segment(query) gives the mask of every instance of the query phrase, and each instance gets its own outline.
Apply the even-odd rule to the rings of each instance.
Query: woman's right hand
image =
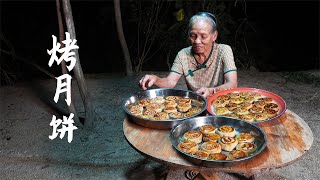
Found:
[[[147,74],[141,78],[139,82],[140,87],[144,90],[146,90],[150,87],[157,81],[159,77],[155,75],[149,75]]]

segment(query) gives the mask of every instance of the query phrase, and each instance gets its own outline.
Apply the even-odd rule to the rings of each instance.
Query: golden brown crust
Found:
[[[235,129],[234,128],[230,126],[224,125],[225,126],[221,126],[217,129],[217,133],[221,136],[220,137],[228,136],[226,137],[234,137],[236,133]]]
[[[182,97],[176,96],[167,96],[166,95],[165,100],[173,101],[171,100],[176,101],[177,101]]]
[[[164,97],[160,96],[158,96],[156,97],[152,99],[151,98],[151,102],[159,104],[163,104],[165,101]]]
[[[241,103],[244,101],[242,98],[231,98],[230,101],[232,103],[240,104]]]
[[[266,97],[258,99],[261,100],[265,102],[266,103],[272,103],[273,102],[272,98]]]
[[[193,154],[198,151],[198,144],[194,142],[181,142],[178,144],[178,148],[183,151],[187,153],[189,153]]]
[[[205,142],[209,141],[218,142],[218,141],[220,138],[221,137],[217,134],[204,134],[203,137],[203,141]]]
[[[257,121],[261,121],[269,119],[268,118],[267,114],[262,113],[258,113],[256,114],[255,115],[255,120]]]
[[[265,101],[261,100],[257,100],[259,101],[256,101],[252,104],[256,107],[259,107],[264,108],[265,104],[266,105]]]
[[[171,106],[168,106],[164,108],[164,112],[170,113],[177,112],[177,109],[176,108]]]
[[[153,117],[154,120],[164,120],[169,119],[169,117],[168,113],[164,112],[157,112]]]
[[[219,115],[225,115],[230,113],[230,112],[227,108],[223,107],[219,107],[217,108],[216,109],[216,114]]]
[[[208,158],[208,159],[213,160],[226,160],[227,158],[227,156],[225,154],[221,153],[213,153],[215,154],[210,154]]]
[[[268,117],[268,118],[272,118],[276,116],[277,115],[277,111],[276,111],[272,109],[265,109],[265,111],[264,109],[262,113],[266,114]]]
[[[226,95],[221,95],[220,97],[219,95],[217,99],[220,99],[225,101],[229,101],[231,98],[228,94]]]
[[[238,143],[237,139],[233,137],[229,137],[225,136],[226,137],[221,137],[219,141],[219,145],[220,143],[221,145],[222,150],[228,151],[232,151],[237,145]]]
[[[200,127],[199,128],[200,132],[203,134],[215,134],[215,127],[212,125],[204,125]]]
[[[235,109],[234,112],[235,113],[238,115],[248,114],[249,112],[247,108],[239,107]]]
[[[246,153],[247,154],[249,154],[255,151],[256,149],[256,145],[253,143],[239,143],[236,148],[238,150],[240,150]]]
[[[239,115],[239,118],[248,122],[254,122],[254,117],[256,117],[252,114],[242,114],[244,115]]]
[[[234,150],[230,152],[229,153],[229,158],[232,159],[238,159],[246,157],[247,155],[244,151],[238,150]]]
[[[215,108],[227,106],[225,105],[229,103],[230,102],[222,99],[216,99],[213,103],[213,105]]]
[[[231,111],[235,110],[238,106],[238,104],[234,103],[228,103],[225,107],[230,111]]]
[[[230,93],[226,94],[228,95],[232,98],[240,98],[240,94],[238,93]]]
[[[265,105],[264,108],[267,109],[271,109],[277,111],[279,110],[279,106],[277,104],[273,103],[269,103]]]
[[[183,137],[185,141],[190,142],[194,142],[198,144],[202,142],[202,135],[203,137],[202,133],[198,132],[200,131],[196,131],[190,130],[192,131],[189,131],[185,133],[184,133]]]
[[[185,103],[179,103],[177,107],[178,111],[182,112],[186,112],[191,108],[191,104]]]
[[[184,117],[184,114],[180,112],[172,112],[174,113],[169,113],[169,116],[170,118],[179,119]]]
[[[201,150],[198,150],[198,151],[194,153],[195,156],[202,159],[207,159],[209,157],[209,153],[205,151]]]
[[[239,107],[244,108],[248,110],[252,107],[252,103],[246,102],[244,102],[239,105],[241,106]]]
[[[177,105],[176,101],[172,100],[165,100],[165,106],[168,107],[176,107]]]
[[[210,154],[216,153],[220,153],[222,149],[221,150],[221,145],[219,143],[211,141],[207,141],[209,142],[205,142],[201,145],[201,149],[209,153]]]
[[[142,99],[137,103],[140,105],[144,107],[145,107],[150,104],[150,100],[148,99]]]
[[[249,109],[249,112],[252,113],[262,113],[263,109],[264,108],[260,107],[253,105],[252,108]]]
[[[254,140],[254,136],[250,135],[252,134],[246,133],[241,133],[237,135],[236,138],[237,139],[239,143],[252,143]]]

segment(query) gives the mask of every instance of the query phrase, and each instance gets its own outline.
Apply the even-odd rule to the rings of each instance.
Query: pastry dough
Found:
[[[217,133],[221,136],[219,137],[225,137],[223,136],[230,137],[234,137],[236,134],[236,132],[234,128],[230,126],[224,125],[225,126],[221,126],[217,129]]]
[[[151,102],[153,102],[159,104],[163,104],[165,101],[164,97],[160,96],[158,96],[156,97],[152,99],[151,98]]]
[[[196,152],[195,151],[194,155],[199,158],[203,159],[207,159],[209,157],[209,153],[205,151],[201,150],[200,150]]]
[[[228,101],[232,98],[228,95],[222,95],[218,97],[218,99],[226,101]]]
[[[262,98],[261,94],[257,93],[254,93],[250,94],[254,97],[255,101],[257,101],[261,98]]]
[[[131,107],[129,111],[131,112],[129,113],[133,113],[132,114],[137,116],[139,115],[142,115],[143,111],[143,106],[141,105],[135,105]]]
[[[172,101],[177,101],[182,97],[176,96],[167,96],[166,95],[165,100],[170,100],[168,101],[174,100]]]
[[[255,116],[255,120],[258,121],[262,121],[268,119],[268,118],[267,114],[261,113],[256,113]]]
[[[248,92],[240,92],[240,97],[242,98],[246,98],[252,95]]]
[[[164,108],[164,112],[170,113],[177,112],[177,109],[176,108],[171,106],[168,106]]]
[[[203,137],[202,133],[198,132],[200,131],[196,131],[190,130],[192,131],[189,131],[185,133],[184,133],[183,137],[185,141],[190,142],[194,142],[198,144],[202,142],[202,135]]]
[[[213,160],[226,160],[227,158],[227,156],[225,154],[221,153],[213,153],[215,154],[210,154],[208,158],[208,159]]]
[[[146,109],[143,114],[144,115],[148,117],[149,118],[153,119],[154,116],[157,112],[153,109]]]
[[[269,103],[265,105],[264,108],[267,109],[271,109],[277,111],[279,110],[279,106],[277,104],[273,103]]]
[[[169,117],[168,113],[164,112],[157,112],[153,117],[154,120],[164,120],[169,119]]]
[[[184,114],[180,112],[172,112],[174,113],[169,113],[169,117],[175,119],[179,119],[184,117]]]
[[[249,112],[247,108],[239,107],[235,109],[234,112],[238,115],[248,114]]]
[[[191,107],[191,99],[189,98],[180,98],[178,102],[179,102],[179,105],[181,103],[190,105]]]
[[[265,102],[266,103],[272,103],[273,102],[272,98],[266,97],[258,99],[261,100]]]
[[[203,141],[205,142],[210,141],[214,142],[218,142],[218,141],[220,138],[221,137],[217,134],[204,134],[203,137]]]
[[[235,110],[238,106],[238,104],[234,103],[228,103],[225,107],[230,111],[231,111]]]
[[[276,111],[272,109],[265,109],[265,111],[264,109],[262,113],[266,114],[268,117],[268,118],[272,118],[276,116],[277,115],[277,111]]]
[[[237,114],[232,113],[228,114],[224,115],[224,116],[232,118],[234,118],[238,119],[239,117]]]
[[[191,107],[188,111],[193,113],[196,114],[200,112],[201,110],[201,108],[199,107]]]
[[[150,104],[150,100],[148,99],[144,99],[140,100],[138,104],[144,107],[145,107]]]
[[[254,120],[255,116],[252,114],[242,114],[244,115],[239,115],[239,118],[248,122],[254,122],[255,118]]]
[[[240,150],[246,153],[247,154],[249,154],[255,151],[256,149],[256,145],[253,143],[239,143],[236,148],[238,150]]]
[[[238,93],[230,93],[226,94],[228,95],[232,98],[240,98],[240,94]]]
[[[246,133],[241,133],[237,135],[236,138],[237,139],[239,143],[250,143],[254,142],[254,136],[250,135],[252,134]]]
[[[213,105],[215,108],[222,107],[226,106],[226,105],[230,102],[222,99],[216,99],[213,103]]]
[[[199,128],[200,132],[205,135],[210,134],[215,134],[215,127],[212,125],[204,125],[200,127]]]
[[[234,150],[230,152],[229,153],[229,158],[230,160],[234,159],[238,159],[246,157],[247,155],[244,151],[238,150]]]
[[[230,113],[230,112],[227,108],[223,107],[219,107],[217,108],[216,109],[216,114],[219,115],[225,115]]]
[[[176,107],[177,105],[176,101],[174,100],[165,100],[165,106],[168,107]]]
[[[259,101],[255,101],[253,104],[254,106],[264,108],[265,104],[266,105],[265,101],[261,100],[257,100]]]
[[[244,101],[242,98],[231,98],[230,101],[232,103],[240,104],[241,103]]]
[[[262,109],[264,108],[253,105],[252,108],[249,109],[249,112],[252,113],[260,113],[264,110]]]
[[[178,148],[183,151],[187,153],[193,154],[198,151],[198,144],[194,142],[181,142],[178,144]]]
[[[252,103],[246,102],[244,102],[240,104],[240,108],[244,108],[248,110],[252,107]]]
[[[178,111],[182,112],[186,112],[192,107],[191,104],[187,103],[179,103],[177,107]]]
[[[229,137],[225,136],[226,137],[221,137],[219,141],[219,142],[221,145],[222,150],[228,151],[232,151],[237,145],[238,143],[237,139],[233,137]]]
[[[211,141],[207,141],[209,142],[205,142],[201,145],[201,149],[209,153],[210,154],[216,153],[220,153],[222,149],[221,150],[221,145],[219,143]]]

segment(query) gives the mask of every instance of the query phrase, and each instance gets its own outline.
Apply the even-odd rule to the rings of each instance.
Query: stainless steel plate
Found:
[[[154,89],[138,92],[134,94],[123,100],[122,107],[123,109],[126,113],[129,119],[133,120],[136,124],[147,127],[151,128],[160,129],[170,129],[176,125],[180,122],[187,119],[203,114],[206,109],[207,105],[207,100],[202,96],[192,91],[178,89],[166,88],[162,88],[158,89]],[[156,97],[159,96],[164,96],[162,97],[170,96],[174,96],[185,97],[201,102],[202,105],[200,106],[201,110],[200,112],[195,114],[192,116],[178,119],[158,120],[152,120],[138,117],[129,112],[128,108],[127,107],[138,102],[140,100],[146,98],[151,99]]]
[[[266,134],[262,130],[262,129],[255,125],[241,120],[223,117],[205,116],[199,117],[191,118],[180,123],[173,128],[170,133],[170,140],[175,149],[181,153],[189,160],[194,163],[202,166],[211,167],[218,163],[229,163],[241,161],[251,158],[259,154],[266,146],[267,141],[266,138]],[[199,131],[199,127],[204,125],[212,125],[217,128],[224,125],[228,125],[234,127],[236,131],[236,136],[240,133],[248,133],[252,134],[255,138],[254,142],[257,146],[256,151],[250,154],[247,157],[233,160],[207,160],[199,158],[190,154],[186,153],[178,148],[178,144],[183,140],[183,134],[190,130],[194,130]],[[228,153],[226,152],[222,151],[223,154]]]

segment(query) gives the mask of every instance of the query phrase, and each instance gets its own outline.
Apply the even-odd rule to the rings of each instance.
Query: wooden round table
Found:
[[[290,164],[297,160],[310,149],[313,141],[313,135],[311,130],[305,121],[296,114],[289,110],[285,110],[287,111],[280,117],[272,121],[273,122],[258,124],[263,129],[267,136],[267,147],[258,155],[249,159],[235,163],[228,163],[228,165],[216,163],[218,164],[213,167],[202,167],[192,163],[185,159],[182,154],[177,151],[170,143],[170,130],[164,130],[152,129],[137,125],[126,118],[123,123],[123,129],[125,137],[131,146],[140,153],[161,163],[164,163],[172,167],[198,171],[207,179],[213,179],[217,178],[214,172],[225,172],[242,174],[247,177],[251,177],[256,173],[282,167]]]

